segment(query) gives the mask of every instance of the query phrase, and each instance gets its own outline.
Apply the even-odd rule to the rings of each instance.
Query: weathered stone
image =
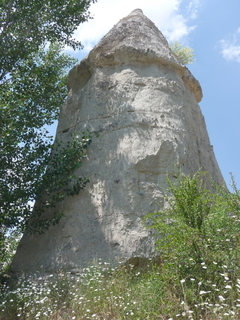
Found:
[[[62,109],[56,136],[67,142],[73,133],[80,133],[86,129],[99,133],[99,138],[95,137],[88,150],[88,155],[78,173],[90,177],[90,182],[80,194],[72,198],[66,198],[60,206],[65,215],[57,226],[52,227],[42,235],[24,235],[21,241],[10,270],[15,273],[31,273],[36,272],[51,273],[61,269],[75,272],[100,258],[104,261],[112,263],[137,257],[150,257],[154,255],[154,241],[149,230],[145,229],[142,224],[142,218],[145,214],[158,210],[159,203],[163,203],[162,189],[165,185],[166,172],[174,179],[175,170],[181,168],[184,173],[192,174],[201,168],[209,173],[217,183],[224,183],[210,143],[204,119],[198,104],[202,97],[201,86],[186,67],[182,65],[171,51],[166,40],[154,24],[138,8],[118,23],[83,60],[70,71],[68,77],[69,97]]]

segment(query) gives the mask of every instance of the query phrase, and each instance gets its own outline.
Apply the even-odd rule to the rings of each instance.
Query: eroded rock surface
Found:
[[[171,51],[165,38],[152,22],[138,8],[118,23],[83,60],[71,70],[68,76],[69,97],[62,109],[56,136],[66,142],[73,133],[81,134],[86,129],[99,133],[99,138],[95,137],[88,150],[88,156],[79,172],[90,178],[90,182],[80,194],[72,198],[66,198],[61,205],[65,215],[58,225],[52,227],[42,235],[24,235],[13,261],[11,271],[15,273],[29,273],[38,272],[49,273],[65,270],[76,272],[100,258],[104,261],[112,263],[136,257],[151,257],[154,253],[154,240],[149,231],[142,226],[142,217],[147,213],[158,210],[158,203],[163,203],[162,191],[167,173],[174,179],[175,169],[182,168],[183,173],[194,173],[201,168],[209,173],[217,183],[224,183],[210,143],[204,119],[198,104],[202,97],[201,86],[186,67],[182,65]]]

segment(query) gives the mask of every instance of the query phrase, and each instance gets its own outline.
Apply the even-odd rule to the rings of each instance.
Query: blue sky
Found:
[[[233,173],[239,189],[240,189],[240,170],[239,166],[240,152],[240,0],[223,1],[217,0],[112,0],[99,0],[89,9],[94,18],[80,26],[74,36],[84,44],[84,49],[78,52],[68,51],[80,60],[81,60],[119,20],[137,8],[142,9],[144,14],[154,22],[169,42],[177,41],[194,49],[196,60],[193,64],[188,66],[190,70],[199,81],[203,90],[203,100],[199,103],[205,119],[210,139],[220,168],[227,184],[230,182],[229,172]]]

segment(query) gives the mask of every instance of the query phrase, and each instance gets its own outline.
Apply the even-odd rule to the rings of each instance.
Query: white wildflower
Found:
[[[198,293],[201,295],[208,293],[207,291],[202,290]]]

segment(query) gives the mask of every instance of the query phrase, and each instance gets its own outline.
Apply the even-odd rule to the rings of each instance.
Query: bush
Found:
[[[233,188],[233,193],[231,193],[224,187],[214,185],[212,190],[207,189],[204,183],[204,177],[207,173],[197,172],[193,177],[180,175],[177,182],[173,183],[168,178],[168,188],[167,193],[168,207],[156,213],[148,214],[144,219],[151,223],[147,227],[154,229],[157,237],[156,244],[156,248],[160,251],[163,258],[165,279],[173,285],[178,287],[180,295],[184,302],[191,306],[195,305],[199,303],[199,292],[204,293],[208,302],[216,303],[217,291],[224,292],[222,299],[227,300],[236,301],[239,294],[239,284],[240,268],[239,264],[240,258],[240,195],[232,178]],[[183,296],[183,283],[186,290]],[[231,298],[228,294],[231,287]],[[214,294],[213,289],[217,290]]]
[[[171,49],[178,58],[182,64],[186,65],[188,64],[192,64],[196,59],[195,60],[194,50],[191,48],[183,45],[177,42],[172,43],[170,46]]]

